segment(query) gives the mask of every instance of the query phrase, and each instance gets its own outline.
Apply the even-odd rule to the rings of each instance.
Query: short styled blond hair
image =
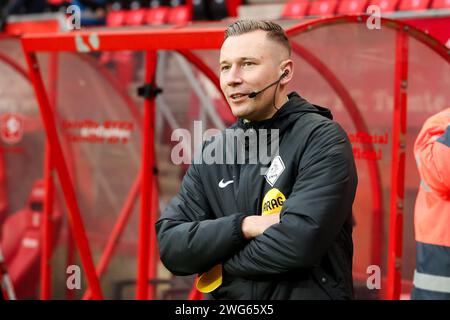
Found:
[[[239,20],[228,26],[225,32],[224,37],[226,39],[232,36],[236,36],[248,33],[259,30],[262,30],[266,32],[269,39],[276,42],[280,44],[288,50],[289,56],[291,55],[291,46],[286,34],[282,27],[276,23],[271,21],[243,19],[245,20]]]

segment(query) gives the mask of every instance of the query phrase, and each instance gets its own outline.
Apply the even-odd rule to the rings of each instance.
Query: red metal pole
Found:
[[[188,300],[203,300],[203,293],[197,290],[197,286],[198,276],[196,276],[190,292],[189,291]]]
[[[52,237],[51,239],[52,231],[52,217],[54,197],[53,165],[51,158],[52,157],[49,143],[47,140],[45,150],[45,166],[44,170],[45,190],[45,197],[41,225],[41,247],[42,249],[40,262],[41,270],[40,268],[41,284],[41,300],[48,300],[51,296],[51,249]]]
[[[197,289],[195,284],[197,280],[197,278],[196,278],[193,286],[188,296],[188,300],[203,300],[203,294],[199,291]]]
[[[141,204],[139,228],[138,259],[137,281],[136,290],[136,298],[140,300],[153,299],[154,287],[149,293],[148,289],[150,245],[151,235],[154,229],[151,223],[151,213],[150,213],[153,188],[154,150],[154,133],[155,101],[154,97],[145,99],[144,103],[143,130],[142,161],[141,181],[142,185],[141,192]],[[154,84],[154,77],[157,57],[155,51],[147,51],[145,64],[146,68],[145,84]]]
[[[151,220],[150,224],[151,228],[150,237],[150,250],[149,273],[149,279],[155,279],[157,276],[157,265],[159,261],[159,256],[157,251],[157,247],[156,232],[154,232],[154,227],[158,218],[159,200],[158,184],[157,177],[154,175],[152,179],[153,183],[152,191],[151,208],[150,215],[151,213]],[[156,290],[156,286],[149,286],[149,299],[154,299]],[[152,158],[155,159],[154,153],[152,153]]]
[[[141,174],[139,173],[128,195],[125,203],[122,209],[118,219],[114,227],[106,245],[103,253],[97,266],[96,271],[99,278],[103,275],[109,264],[111,258],[120,238],[125,227],[130,217],[137,198],[140,187],[140,180]],[[85,300],[91,299],[92,295],[90,288],[89,287],[83,298]]]
[[[41,248],[42,248],[40,265],[41,265],[40,274],[41,272],[41,300],[47,300],[51,298],[51,288],[52,284],[51,277],[51,258],[52,254],[51,250],[52,240],[52,217],[54,198],[53,164],[50,145],[47,138],[45,149],[45,166],[44,170],[45,190],[44,210],[42,215],[41,228],[42,235],[41,240]],[[49,56],[49,88],[50,106],[54,112],[56,105],[56,96],[58,53],[51,53]]]
[[[96,275],[89,245],[84,228],[76,198],[75,192],[70,178],[69,171],[62,152],[61,146],[58,139],[56,127],[53,115],[48,98],[45,92],[45,87],[40,74],[38,62],[35,54],[24,50],[27,63],[29,68],[30,78],[34,84],[34,88],[39,104],[40,110],[46,130],[47,135],[52,151],[53,159],[68,209],[69,214],[69,218],[80,254],[81,259],[86,275],[88,282],[92,289],[94,299],[102,299],[102,294],[98,278]]]
[[[396,44],[396,60],[394,86],[393,138],[392,145],[391,193],[390,196],[390,221],[389,230],[388,263],[387,299],[391,300],[395,299],[399,299],[401,291],[401,270],[403,226],[404,190],[405,168],[406,128],[407,97],[408,63],[408,38],[406,32],[402,31],[397,31]]]

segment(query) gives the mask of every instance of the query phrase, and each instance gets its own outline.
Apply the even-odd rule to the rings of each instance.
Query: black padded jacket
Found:
[[[270,119],[259,122],[245,122],[240,118],[230,129],[237,130],[279,129],[279,159],[271,161],[270,168],[276,160],[277,166],[270,176],[261,174],[262,164],[191,164],[183,180],[178,194],[167,206],[156,224],[157,236],[162,263],[175,275],[199,274],[218,264],[223,265],[223,284],[210,294],[217,299],[351,299],[353,295],[352,268],[353,247],[352,236],[352,207],[357,185],[357,175],[351,145],[345,132],[333,119],[328,109],[311,104],[296,93],[290,93],[288,102]],[[252,240],[245,239],[240,228],[245,215],[260,214],[265,210],[274,209],[277,205],[281,206],[280,221]],[[267,196],[274,187],[281,198],[266,200]],[[226,137],[223,132],[218,137]]]

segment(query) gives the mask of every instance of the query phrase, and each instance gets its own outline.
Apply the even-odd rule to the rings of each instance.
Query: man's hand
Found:
[[[244,218],[242,225],[242,230],[244,235],[246,239],[250,239],[255,237],[264,233],[265,230],[274,224],[279,223],[280,219],[280,213],[272,214],[262,216],[256,215],[248,216]]]

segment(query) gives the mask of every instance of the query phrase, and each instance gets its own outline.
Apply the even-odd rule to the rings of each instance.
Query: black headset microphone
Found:
[[[263,89],[258,91],[254,91],[248,94],[248,97],[251,98],[255,98],[255,97],[269,88],[275,85],[279,85],[278,84],[282,79],[284,77],[288,75],[289,74],[289,70],[285,70],[278,80],[275,81],[264,88]]]

